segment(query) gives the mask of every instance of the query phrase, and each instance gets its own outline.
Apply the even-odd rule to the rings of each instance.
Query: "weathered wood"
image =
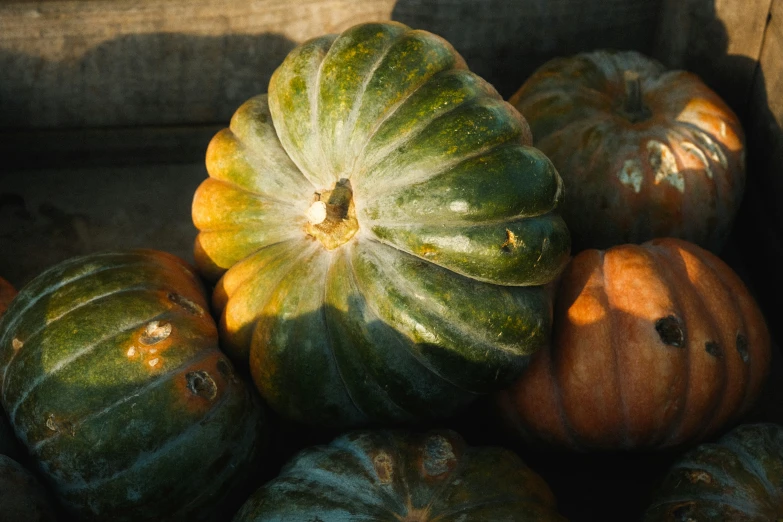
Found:
[[[395,0],[254,0],[239,2],[220,0],[133,0],[93,1],[13,1],[0,4],[0,128],[33,128],[184,124],[226,121],[242,101],[265,90],[271,73],[297,43],[322,34],[337,32],[362,21],[389,20]]]
[[[661,15],[653,55],[669,67],[686,69],[696,73],[732,106],[741,117],[745,116],[754,76],[772,0],[663,0]]]
[[[783,274],[780,269],[783,258],[783,177],[780,172],[783,161],[783,0],[774,0],[768,25],[766,29],[759,64],[752,91],[748,125],[749,173],[745,199],[739,218],[738,226],[746,230],[744,245],[753,277],[758,286],[763,308],[768,311],[768,322],[776,339],[783,339],[783,323],[776,316],[783,307]]]
[[[506,97],[514,92],[533,69],[551,57],[601,47],[632,48],[647,52],[652,44],[660,0],[606,0],[597,3],[580,0],[348,0],[254,0],[236,3],[223,0],[145,0],[83,1],[68,0],[28,1],[13,0],[0,3],[0,129],[200,124],[226,122],[238,105],[254,94],[265,91],[271,73],[293,46],[308,38],[340,31],[359,22],[394,19],[445,36],[466,58],[472,69],[493,82]]]

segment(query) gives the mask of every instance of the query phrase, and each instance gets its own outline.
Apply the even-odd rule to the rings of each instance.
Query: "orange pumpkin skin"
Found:
[[[667,71],[661,64],[638,53],[598,51],[550,61],[537,70],[509,100],[529,121],[536,146],[550,158],[564,180],[566,192],[562,212],[571,233],[575,252],[587,248],[603,248],[626,243],[639,243],[657,237],[679,237],[719,253],[729,233],[744,190],[745,178],[745,152],[744,133],[737,117],[721,98],[692,73],[677,70]]]
[[[17,293],[15,289],[11,284],[1,277],[0,278],[0,318],[4,314],[11,302],[13,300]]]
[[[704,249],[683,240],[667,238],[636,245],[622,245],[603,251],[587,249],[576,256],[563,274],[556,299],[552,347],[537,354],[522,377],[498,396],[502,416],[522,437],[576,450],[659,449],[700,441],[743,414],[757,397],[768,373],[771,356],[771,340],[762,313],[740,278],[720,259]]]

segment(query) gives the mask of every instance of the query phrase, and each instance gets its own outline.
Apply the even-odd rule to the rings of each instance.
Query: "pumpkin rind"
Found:
[[[765,522],[783,519],[783,428],[777,424],[764,423],[739,426],[714,443],[702,444],[677,461],[661,484],[644,516],[644,522],[684,520],[726,520],[752,522]]]
[[[555,277],[567,260],[571,240],[563,221],[554,211],[562,196],[562,182],[549,160],[532,146],[527,123],[488,83],[470,72],[454,49],[437,36],[395,23],[357,25],[341,34],[313,39],[292,51],[270,80],[269,94],[254,97],[237,110],[228,128],[215,135],[207,150],[208,179],[196,190],[192,218],[199,232],[194,253],[201,273],[218,280],[213,299],[223,344],[236,361],[249,361],[256,385],[273,408],[298,421],[346,426],[375,421],[406,421],[444,415],[511,380],[523,370],[530,355],[547,341],[551,303],[541,286]]]
[[[421,435],[384,431],[361,431],[341,436],[328,445],[309,448],[299,453],[285,466],[280,475],[258,490],[246,503],[235,517],[233,522],[246,522],[319,520],[325,522],[357,520],[423,522],[438,520],[453,520],[462,522],[497,521],[519,522],[528,521],[565,521],[557,512],[554,498],[546,483],[523,463],[516,454],[502,448],[486,447],[468,447],[458,435],[449,431],[436,431]]]
[[[530,123],[536,146],[550,158],[565,181],[567,196],[562,212],[571,232],[575,249],[603,248],[626,243],[640,243],[653,238],[670,236],[687,239],[717,253],[725,242],[743,194],[745,179],[744,135],[739,120],[729,107],[695,75],[684,71],[668,71],[659,63],[636,52],[598,51],[550,61],[537,70],[510,99]],[[647,111],[636,120],[625,108],[627,73],[638,74],[642,102]]]
[[[11,458],[0,454],[0,512],[3,522],[54,522],[56,518],[53,508],[45,491],[32,474]]]
[[[691,243],[667,237],[638,245],[623,245],[603,251],[587,250],[578,254],[563,274],[557,294],[552,347],[539,353],[519,380],[499,395],[503,415],[522,436],[580,450],[662,448],[702,440],[745,412],[757,397],[768,374],[771,355],[771,341],[762,313],[739,277],[715,255]]]
[[[177,257],[160,252],[141,250],[97,254],[68,260],[42,273],[21,291],[0,323],[0,380],[3,405],[20,439],[62,503],[82,520],[200,520],[209,517],[257,455],[262,437],[262,411],[218,347],[217,333],[198,277]]]

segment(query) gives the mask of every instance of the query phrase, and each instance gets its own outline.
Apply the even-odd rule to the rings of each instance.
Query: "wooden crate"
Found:
[[[7,0],[0,4],[0,189],[0,274],[19,287],[45,268],[70,256],[112,248],[149,247],[170,251],[189,260],[195,232],[190,220],[190,204],[195,188],[207,175],[202,161],[208,141],[244,99],[266,90],[268,78],[290,49],[308,38],[340,31],[359,22],[392,19],[445,36],[463,55],[471,68],[509,97],[534,69],[553,56],[600,48],[634,49],[653,56],[672,67],[688,68],[702,76],[740,115],[747,133],[749,170],[746,194],[731,243],[722,255],[744,278],[759,298],[777,342],[783,333],[776,314],[783,307],[780,265],[783,258],[783,177],[777,173],[783,159],[783,0],[368,0],[113,0]],[[643,509],[653,485],[677,455],[550,455],[517,448],[552,485],[564,513],[572,520],[634,520]],[[764,399],[747,419],[783,422],[783,386],[780,356],[776,351],[774,373]],[[481,402],[467,416],[453,421],[474,443],[514,443],[476,425],[475,416],[491,422]],[[305,435],[284,423],[277,435],[282,448],[270,470],[303,444],[324,441],[317,436]]]

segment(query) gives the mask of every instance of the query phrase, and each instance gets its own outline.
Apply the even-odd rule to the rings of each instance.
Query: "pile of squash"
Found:
[[[16,297],[0,286],[0,398],[10,430],[0,437],[0,448],[30,468],[0,456],[0,518],[4,520],[144,521],[215,520],[253,521],[500,521],[561,520],[551,488],[511,450],[495,446],[470,446],[453,429],[437,428],[482,399],[510,436],[525,445],[579,452],[662,450],[687,452],[651,499],[645,520],[772,520],[783,516],[783,428],[770,424],[744,425],[721,438],[753,405],[769,372],[772,348],[764,317],[740,278],[719,258],[744,191],[744,134],[732,110],[693,74],[669,70],[638,53],[599,51],[553,60],[539,68],[508,102],[469,69],[455,48],[438,36],[397,23],[371,23],[308,41],[292,51],[274,73],[266,93],[248,100],[208,145],[207,177],[194,195],[195,268],[167,253],[149,250],[103,252],[64,261],[27,284]],[[276,439],[272,418],[311,434],[334,434],[333,440],[301,450],[272,479],[263,472]]]

